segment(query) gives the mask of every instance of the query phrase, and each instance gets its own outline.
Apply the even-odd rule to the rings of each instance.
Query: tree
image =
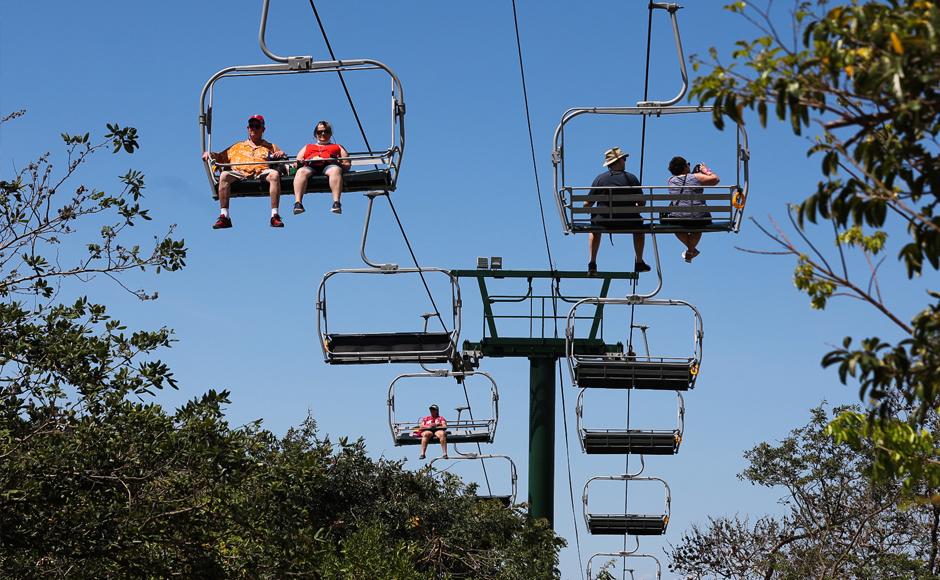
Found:
[[[827,432],[828,417],[821,405],[811,411],[811,420],[807,425],[794,430],[777,445],[761,443],[744,454],[750,465],[737,477],[754,485],[783,490],[781,517],[764,516],[751,523],[746,516],[710,518],[705,526],[694,525],[671,551],[671,569],[692,578],[842,578],[940,578],[938,562],[937,509],[931,506],[904,503],[904,490],[898,482],[875,482],[869,477],[870,449],[857,450],[834,442]],[[832,416],[857,410],[850,408],[835,408]]]
[[[530,521],[522,512],[475,500],[474,491],[455,478],[404,470],[402,463],[369,459],[363,441],[334,443],[318,438],[312,419],[280,437],[262,428],[260,422],[233,428],[224,418],[229,392],[211,390],[174,410],[163,409],[154,398],[160,389],[177,387],[171,369],[156,356],[174,342],[171,330],[132,331],[87,296],[62,305],[58,298],[73,287],[95,291],[99,282],[112,281],[144,301],[157,294],[127,286],[126,273],[131,270],[177,270],[185,265],[186,247],[170,230],[146,246],[126,242],[141,220],[151,219],[143,203],[144,176],[133,169],[122,176],[116,194],[69,183],[78,170],[104,149],[131,154],[138,148],[136,129],[109,125],[106,137],[95,144],[90,135],[63,135],[68,163],[58,176],[47,153],[1,184],[4,196],[0,201],[0,577],[124,578],[128,577],[261,578],[465,577],[524,578],[549,576],[563,542],[544,522]],[[100,228],[94,240],[77,241],[94,223]]]
[[[832,5],[826,0],[798,0],[789,14],[791,30],[785,34],[776,26],[772,1],[761,8],[739,0],[725,7],[748,18],[761,32],[753,41],[738,41],[727,65],[712,48],[708,59],[694,57],[693,66],[709,72],[695,80],[691,96],[716,105],[715,124],[723,126],[725,117],[740,121],[748,110],[756,113],[760,123],[766,127],[770,110],[798,136],[810,127],[817,129],[807,152],[820,158],[822,175],[816,190],[788,213],[798,240],[793,242],[781,226],[759,226],[783,253],[796,258],[794,284],[809,295],[813,307],[823,309],[831,297],[847,296],[867,303],[893,324],[899,334],[896,342],[873,336],[857,341],[850,337],[822,358],[822,365],[836,367],[841,382],[857,381],[868,413],[849,412],[833,421],[830,430],[837,439],[858,448],[872,446],[874,474],[888,478],[902,474],[909,488],[940,505],[940,458],[935,416],[940,404],[940,294],[930,291],[921,310],[910,318],[890,307],[879,288],[878,273],[890,244],[888,232],[902,231],[906,239],[896,251],[909,279],[940,268],[940,216],[936,216],[940,168],[937,155],[937,137],[940,124],[940,9],[935,2],[924,0],[860,0]],[[825,223],[832,228],[837,255],[827,257],[807,233],[808,226]],[[849,269],[851,251],[863,257],[866,271],[862,279]]]

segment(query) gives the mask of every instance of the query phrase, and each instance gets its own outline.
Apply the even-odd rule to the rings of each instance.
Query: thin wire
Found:
[[[554,272],[555,268],[548,235],[539,178],[528,98],[524,64],[518,20],[516,1],[512,0],[513,19],[523,97],[533,171],[546,251],[550,270]],[[580,573],[583,579],[584,570],[579,531],[574,501],[573,482],[571,467],[571,458],[565,396],[564,382],[560,358],[557,362],[559,374],[559,387],[561,392],[562,412],[565,437],[566,458],[569,493]],[[552,298],[554,337],[558,339],[558,297],[553,286]],[[530,318],[530,336],[531,334],[531,316]]]
[[[525,74],[519,29],[516,5],[515,0],[512,0],[512,6],[514,26],[519,66],[523,94],[531,157],[542,226],[544,239],[550,268],[553,272],[555,269],[548,236],[537,166],[533,133],[528,100]]]
[[[471,421],[475,421],[472,412],[472,407],[470,403],[467,391],[465,377],[463,382],[461,382],[469,416]],[[493,495],[486,467],[485,461],[481,456],[480,460],[488,493],[491,497]],[[478,441],[476,444],[478,451],[478,455],[483,455],[481,445]],[[455,445],[455,453],[456,451],[456,442]]]
[[[372,149],[370,145],[356,108],[341,70],[336,70],[355,119],[367,150],[371,153]],[[337,60],[320,17],[313,0],[308,0],[312,9],[326,46],[332,60]]]
[[[409,239],[407,235],[390,196],[386,195],[388,201],[399,228],[416,269],[417,269],[436,316],[444,329],[445,333],[450,333],[437,306],[425,277],[423,271],[418,262]]]
[[[648,101],[649,85],[649,76],[651,57],[651,38],[653,14],[653,7],[651,3],[648,8],[648,15],[644,83],[643,100]],[[641,144],[640,157],[639,180],[643,183],[645,164],[645,146],[647,122],[647,115],[642,115]],[[631,304],[630,327],[628,349],[633,351],[633,330],[636,304]],[[630,426],[632,395],[632,388],[628,392],[626,421],[629,432]],[[625,482],[624,509],[626,514],[628,507],[629,479]],[[625,461],[625,474],[629,474],[630,453],[627,453]],[[626,579],[626,557],[622,557],[622,578]],[[627,535],[625,534],[623,540],[623,551],[626,552],[627,542]],[[638,280],[633,280],[633,294],[636,294]],[[655,236],[652,242],[656,243]]]

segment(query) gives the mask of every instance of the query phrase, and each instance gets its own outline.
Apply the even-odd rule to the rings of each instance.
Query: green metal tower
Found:
[[[636,281],[638,276],[635,272],[599,272],[591,277],[583,271],[505,270],[483,268],[471,270],[452,270],[451,274],[457,278],[476,279],[480,293],[483,311],[483,337],[478,341],[463,341],[463,358],[472,366],[477,366],[480,358],[487,357],[527,358],[529,362],[529,438],[528,493],[529,512],[532,517],[545,518],[554,526],[555,405],[556,367],[559,359],[567,356],[565,338],[556,334],[556,322],[567,319],[570,304],[587,297],[563,295],[560,288],[561,280],[581,279],[596,280],[601,283],[600,291],[594,297],[607,298],[613,280]],[[574,340],[573,348],[580,353],[624,352],[622,343],[606,344],[602,338],[602,324],[603,304],[595,307],[588,338]],[[515,279],[527,281],[527,291],[516,295],[492,295],[486,283],[495,279]],[[529,321],[529,332],[523,336],[501,335],[498,321]],[[493,307],[500,304],[529,304],[529,315],[495,313]],[[549,293],[537,293],[532,285],[538,280],[549,281],[552,287]]]

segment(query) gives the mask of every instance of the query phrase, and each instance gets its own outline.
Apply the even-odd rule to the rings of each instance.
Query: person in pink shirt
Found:
[[[419,459],[425,459],[427,447],[432,438],[435,437],[440,441],[444,459],[448,458],[447,450],[446,431],[447,424],[446,419],[439,415],[439,408],[435,403],[429,407],[430,415],[421,419],[417,429],[414,434],[421,437],[421,447]]]

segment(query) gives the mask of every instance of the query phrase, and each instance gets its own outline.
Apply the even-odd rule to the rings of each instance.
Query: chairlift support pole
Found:
[[[475,278],[480,289],[484,322],[484,336],[477,342],[463,341],[464,359],[472,364],[480,357],[528,358],[530,371],[528,496],[529,514],[535,518],[544,518],[554,525],[555,417],[556,364],[558,360],[567,356],[565,337],[545,336],[545,315],[537,316],[542,322],[526,336],[515,336],[497,331],[497,322],[505,317],[493,312],[493,303],[518,302],[552,298],[569,305],[577,303],[584,298],[561,295],[560,280],[576,279],[597,280],[601,289],[593,299],[608,297],[614,280],[636,281],[638,275],[633,272],[598,272],[596,276],[590,276],[583,271],[515,270],[467,269],[450,271],[453,278]],[[601,310],[596,308],[591,320],[592,328],[589,338],[576,340],[572,348],[579,352],[599,354],[622,351],[621,344],[605,344],[600,334]],[[494,295],[486,284],[493,279],[515,279],[527,282],[527,291],[518,298],[508,298]],[[532,291],[532,280],[544,280],[551,284],[553,296],[535,296]],[[559,322],[568,318],[564,312],[559,311],[556,316]]]
[[[554,486],[555,408],[555,368],[558,358],[553,356],[530,356],[529,457],[528,492],[530,515],[534,518],[545,518],[554,526]]]

